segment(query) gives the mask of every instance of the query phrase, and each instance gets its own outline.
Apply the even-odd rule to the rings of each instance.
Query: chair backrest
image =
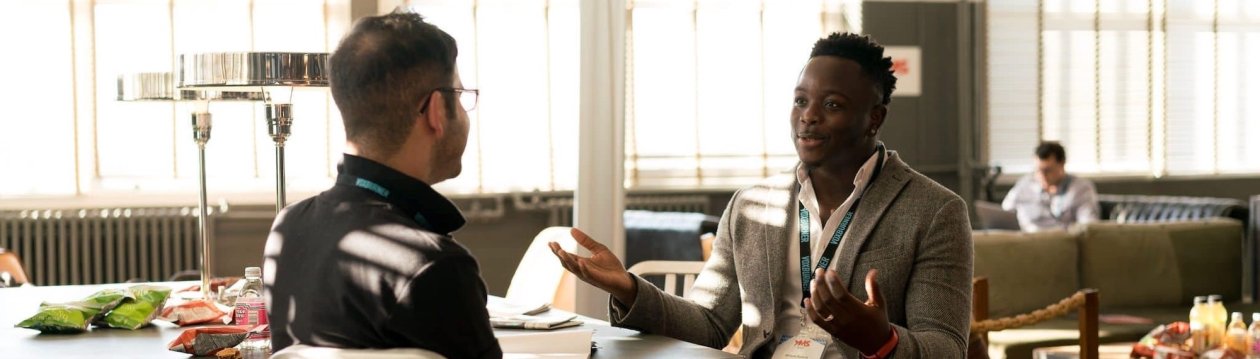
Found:
[[[1020,229],[1017,215],[1013,212],[1005,211],[1000,204],[978,200],[974,202],[977,217],[979,220],[981,229],[1018,230]]]
[[[512,278],[505,296],[506,301],[517,303],[549,303],[554,308],[573,311],[573,304],[560,295],[566,283],[571,286],[573,282],[572,275],[565,270],[548,246],[548,242],[557,242],[565,251],[576,252],[578,244],[570,236],[571,227],[549,227],[540,232],[533,240],[527,249]]]
[[[24,269],[22,262],[16,253],[10,252],[0,248],[0,273],[8,273],[12,280],[12,285],[17,285],[29,283],[28,277]]]
[[[689,293],[696,277],[703,269],[705,262],[699,261],[657,261],[653,260],[640,262],[628,269],[629,272],[640,276],[663,275],[665,279],[663,290],[668,293],[686,297]],[[683,285],[679,289],[677,285],[679,276],[683,278]]]
[[[1170,196],[1102,194],[1098,196],[1102,219],[1125,223],[1166,222],[1207,219],[1217,217],[1232,218],[1246,222],[1249,211],[1245,202],[1236,199],[1226,198]]]
[[[315,347],[298,344],[287,347],[273,354],[270,358],[277,359],[405,359],[446,359],[441,355],[432,351],[416,348],[368,349],[350,349]]]

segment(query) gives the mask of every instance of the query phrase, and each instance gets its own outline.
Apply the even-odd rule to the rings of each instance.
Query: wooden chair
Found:
[[[663,291],[684,297],[689,293],[696,277],[700,273],[704,266],[705,262],[699,261],[672,261],[651,260],[638,263],[628,269],[629,272],[640,276],[663,275],[665,279]],[[680,277],[683,281],[683,285],[679,287],[677,282]]]
[[[22,262],[17,254],[0,248],[0,272],[4,273],[8,273],[12,281],[11,285],[15,286],[23,284],[29,283],[28,277],[23,267]]]
[[[1046,307],[1028,313],[996,319],[988,319],[988,282],[986,277],[973,278],[973,294],[971,331],[968,347],[968,358],[987,358],[988,332],[1017,328],[1031,325],[1066,314],[1072,310],[1078,310],[1080,359],[1099,359],[1099,327],[1098,323],[1099,307],[1098,291],[1094,289],[1082,289],[1072,295]]]

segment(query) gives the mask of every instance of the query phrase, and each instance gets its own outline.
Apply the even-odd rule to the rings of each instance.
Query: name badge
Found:
[[[826,347],[831,342],[830,335],[823,330],[812,323],[807,323],[797,335],[792,337],[782,336],[779,344],[776,348],[772,357],[774,359],[818,359],[822,358]]]

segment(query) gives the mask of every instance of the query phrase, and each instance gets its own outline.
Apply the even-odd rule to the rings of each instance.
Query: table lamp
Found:
[[[276,172],[276,212],[280,211],[286,204],[284,146],[289,136],[293,120],[291,103],[274,103],[272,93],[278,89],[287,89],[291,92],[294,87],[328,87],[328,53],[266,52],[228,52],[224,53],[206,53],[180,54],[177,62],[178,72],[178,89],[187,89],[234,91],[263,91],[268,124],[268,132],[275,144]]]
[[[207,196],[205,154],[205,145],[210,140],[211,126],[211,115],[208,111],[210,101],[263,101],[266,95],[262,92],[178,90],[173,85],[173,75],[169,72],[145,72],[117,76],[117,101],[189,101],[198,103],[198,109],[192,113],[193,138],[198,147],[199,159],[198,173],[199,181],[199,210],[198,215],[199,241],[201,245],[201,297],[208,300],[213,300],[209,289],[212,263],[207,224]]]

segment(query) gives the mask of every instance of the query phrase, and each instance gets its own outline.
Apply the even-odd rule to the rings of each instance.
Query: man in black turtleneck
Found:
[[[346,126],[347,146],[335,186],[319,195],[289,206],[277,217],[266,245],[264,277],[273,347],[277,351],[296,344],[341,348],[422,348],[450,358],[483,358],[503,356],[488,321],[485,287],[474,257],[449,235],[466,223],[458,209],[430,185],[458,176],[469,130],[468,113],[476,106],[477,90],[463,88],[456,65],[457,48],[453,38],[414,13],[398,13],[361,19],[339,45],[330,60],[331,91]]]

